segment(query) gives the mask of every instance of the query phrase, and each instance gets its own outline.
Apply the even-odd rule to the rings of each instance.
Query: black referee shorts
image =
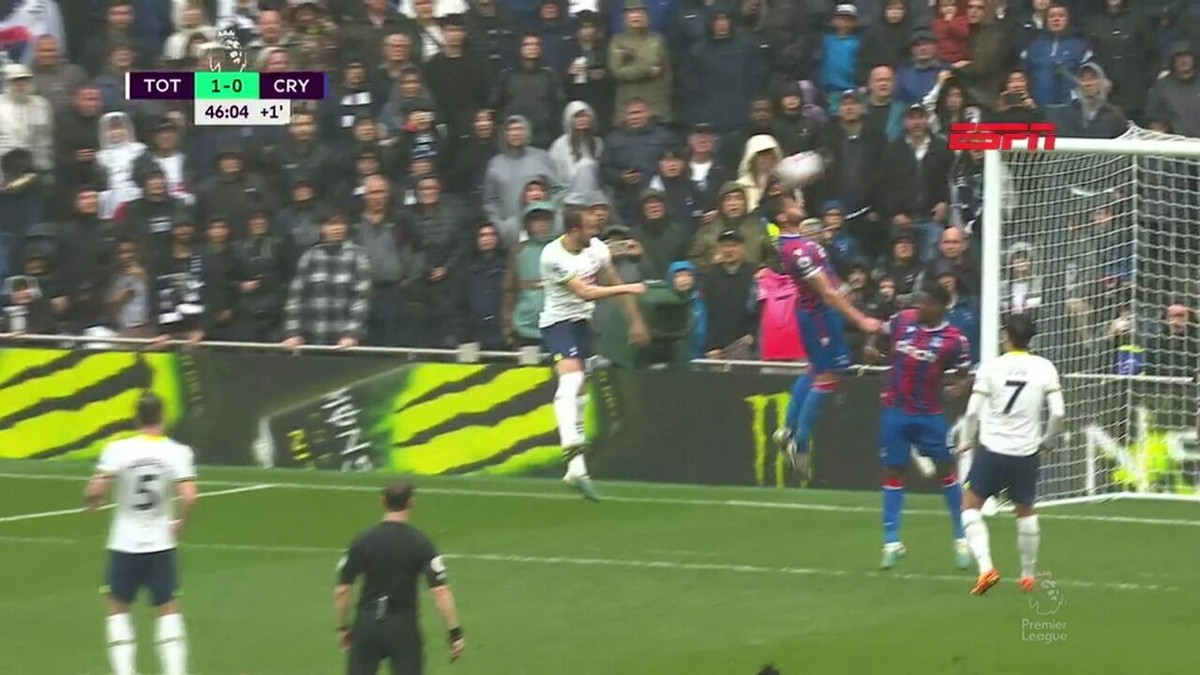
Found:
[[[347,675],[376,675],[382,661],[388,661],[391,675],[423,675],[423,647],[418,625],[415,616],[391,615],[378,621],[373,613],[363,612],[358,615],[353,627],[347,665]]]

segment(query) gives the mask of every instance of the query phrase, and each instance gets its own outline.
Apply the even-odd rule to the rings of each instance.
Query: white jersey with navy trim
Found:
[[[544,304],[539,320],[539,328],[567,321],[589,321],[593,318],[596,302],[584,300],[570,290],[567,285],[573,278],[580,278],[589,284],[596,284],[600,270],[612,264],[612,255],[607,245],[597,238],[592,238],[587,247],[578,252],[568,251],[564,245],[565,237],[561,236],[543,249],[540,259],[540,270],[544,293]]]
[[[108,550],[127,553],[149,553],[173,549],[177,544],[172,524],[174,519],[172,505],[176,482],[196,479],[193,450],[168,438],[140,435],[110,443],[103,450],[96,472],[112,477],[115,498],[115,510],[108,540]]]
[[[1053,363],[1042,357],[1025,352],[1013,351],[982,363],[976,372],[973,393],[981,395],[985,400],[980,416],[979,444],[994,453],[1013,456],[1029,456],[1035,454],[1043,441],[1043,414],[1049,394],[1061,391],[1059,373]]]

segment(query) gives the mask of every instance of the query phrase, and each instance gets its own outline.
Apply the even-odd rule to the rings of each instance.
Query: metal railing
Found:
[[[426,359],[467,363],[489,362],[534,365],[548,362],[550,356],[537,347],[528,347],[518,351],[479,350],[477,345],[467,343],[455,349],[358,346],[345,348],[327,345],[303,345],[292,348],[277,342],[202,341],[194,343],[186,340],[70,335],[22,334],[0,334],[0,347],[40,346],[74,349],[137,348],[143,350],[184,349],[205,349],[293,354],[333,354],[391,356],[408,360]],[[762,374],[795,374],[809,366],[806,361],[779,361],[695,359],[689,362],[695,367],[711,372],[753,371]],[[1085,381],[1135,381],[1154,384],[1186,385],[1200,382],[1200,375],[1195,378],[1141,375],[1122,375],[1106,373],[1063,373],[1062,379]],[[888,372],[888,366],[855,364],[848,369],[852,375]]]

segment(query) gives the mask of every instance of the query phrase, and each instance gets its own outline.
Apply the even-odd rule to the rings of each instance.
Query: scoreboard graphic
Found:
[[[320,100],[326,95],[328,84],[326,73],[305,71],[264,73],[243,71],[185,72],[134,72],[125,74],[126,98],[130,100],[193,100],[194,121],[199,126],[284,126],[290,122],[292,100]]]

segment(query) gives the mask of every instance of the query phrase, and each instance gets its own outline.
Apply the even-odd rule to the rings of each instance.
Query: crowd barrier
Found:
[[[31,346],[39,340],[24,339],[21,346],[0,346],[0,458],[95,461],[104,443],[134,431],[133,405],[141,390],[152,389],[165,399],[170,434],[195,448],[200,463],[354,471],[380,469],[422,475],[465,474],[552,476],[562,473],[552,401],[555,384],[550,367],[518,364],[518,353],[474,354],[473,358],[504,356],[505,363],[464,363],[456,350],[346,353],[319,347],[300,357],[271,345],[248,349],[198,348],[123,349],[111,344],[71,348]],[[795,364],[698,362],[691,369],[598,369],[592,373],[587,428],[595,449],[590,461],[594,476],[602,479],[783,488],[875,489],[878,485],[877,441],[882,379],[876,369],[861,368],[843,382],[815,432],[814,475],[803,487],[769,440],[783,419]],[[1077,440],[1058,457],[1065,470],[1059,490],[1083,490],[1090,471],[1119,471],[1126,433],[1124,410],[1078,418]],[[1174,408],[1180,401],[1161,401],[1161,384],[1137,405]],[[1080,469],[1085,462],[1095,464],[1094,447],[1111,456],[1111,467]],[[936,491],[935,480],[915,477],[912,489]],[[965,401],[950,400],[947,413],[957,421]],[[1074,385],[1094,387],[1095,383],[1066,381],[1068,402]]]

